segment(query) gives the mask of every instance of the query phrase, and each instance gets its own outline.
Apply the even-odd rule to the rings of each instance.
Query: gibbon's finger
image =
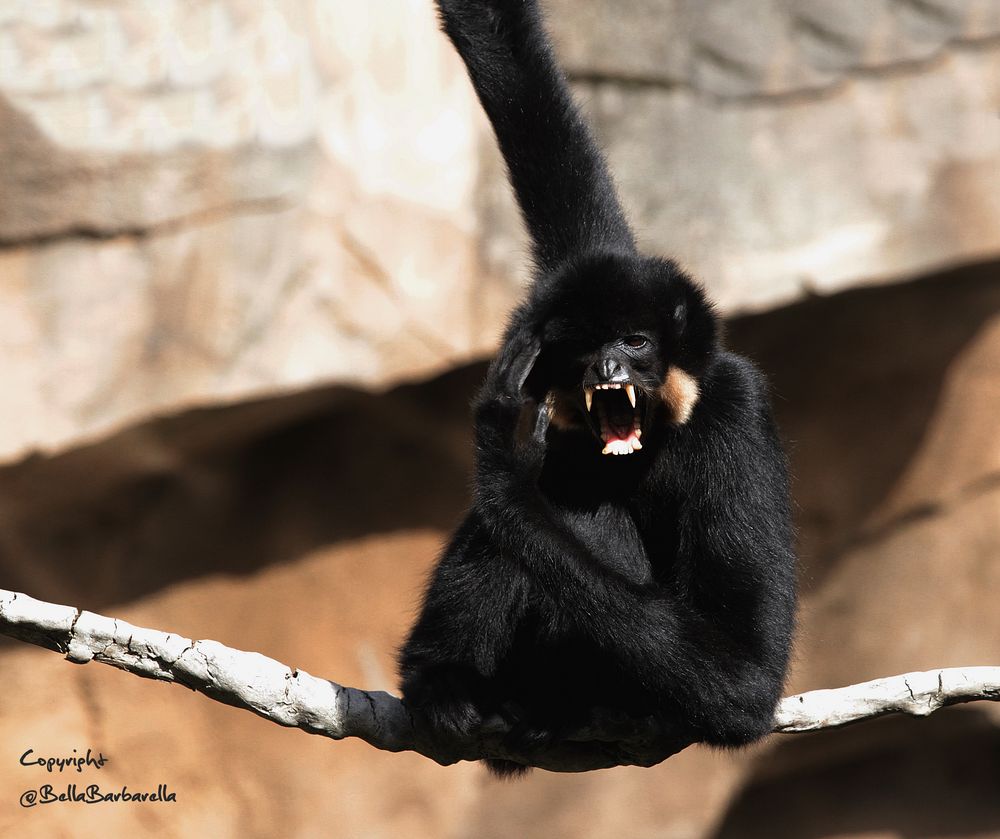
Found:
[[[515,451],[521,452],[523,456],[527,454],[538,444],[537,428],[542,412],[538,403],[533,399],[529,397],[521,402],[517,417],[513,440]],[[541,440],[544,447],[544,435]]]
[[[523,394],[525,384],[532,371],[541,351],[541,343],[539,339],[533,336],[525,348],[521,350],[515,358],[511,368],[512,381],[516,384],[516,393]]]
[[[534,439],[538,442],[544,443],[546,435],[552,416],[554,408],[554,395],[550,392],[543,402],[537,404],[537,409],[534,428]]]
[[[524,385],[533,368],[541,350],[541,341],[535,337],[514,336],[505,342],[500,349],[491,369],[491,377],[502,392],[520,401],[524,395],[523,391]]]

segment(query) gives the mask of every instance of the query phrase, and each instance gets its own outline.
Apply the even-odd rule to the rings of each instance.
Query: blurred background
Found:
[[[415,614],[424,577],[464,507],[471,462],[468,403],[525,277],[525,241],[490,134],[458,59],[436,28],[430,0],[2,0],[0,29],[0,586],[192,637],[216,639],[358,687],[395,690],[394,654]],[[560,56],[607,152],[645,248],[675,256],[706,284],[728,319],[728,342],[767,370],[791,456],[801,557],[802,612],[789,693],[941,666],[1000,663],[1000,2],[994,0],[544,0]],[[691,748],[662,765],[496,783],[474,764],[443,768],[419,757],[307,737],[180,690],[0,639],[0,833],[23,836],[664,837],[1000,837],[1000,715],[990,702],[944,711],[925,720],[890,718],[839,731],[777,737],[740,755]],[[73,780],[177,792],[175,805],[18,808],[19,792],[46,779],[16,760],[28,748],[53,757],[94,748],[112,761]]]

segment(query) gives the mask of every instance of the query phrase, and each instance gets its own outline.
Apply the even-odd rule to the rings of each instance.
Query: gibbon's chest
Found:
[[[644,584],[653,581],[653,569],[644,539],[634,519],[628,509],[607,502],[592,509],[582,510],[556,506],[557,513],[562,521],[591,554],[606,567],[633,583]]]

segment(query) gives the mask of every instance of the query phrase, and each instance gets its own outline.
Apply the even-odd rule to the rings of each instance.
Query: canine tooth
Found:
[[[593,395],[594,389],[589,387],[584,387],[585,395],[585,400],[586,406],[588,413],[592,411]]]
[[[637,451],[642,449],[642,445],[638,439],[631,441],[631,446],[633,451]]]
[[[636,397],[634,385],[630,383],[624,385],[629,401],[634,409],[636,406]]]

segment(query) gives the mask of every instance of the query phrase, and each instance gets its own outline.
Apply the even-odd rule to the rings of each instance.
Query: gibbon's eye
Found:
[[[636,349],[640,349],[648,345],[648,339],[641,335],[632,335],[623,339],[622,343],[631,348]]]

